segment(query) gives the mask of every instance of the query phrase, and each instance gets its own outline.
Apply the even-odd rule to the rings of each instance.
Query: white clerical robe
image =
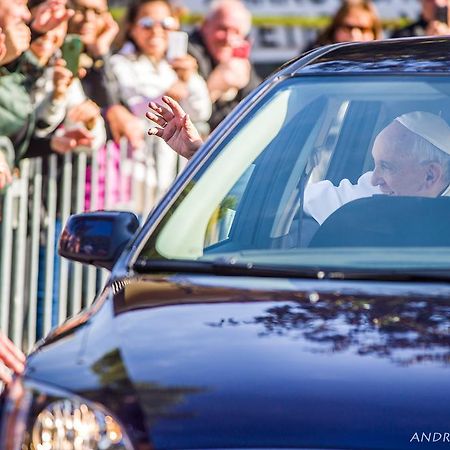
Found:
[[[376,194],[383,194],[378,186],[371,185],[372,170],[363,174],[358,180],[356,184],[353,184],[347,179],[342,180],[338,186],[333,185],[329,180],[325,180],[318,182],[308,184],[305,189],[304,198],[304,211],[311,216],[320,224],[324,222],[328,216],[340,207],[349,202],[360,198],[369,197]]]

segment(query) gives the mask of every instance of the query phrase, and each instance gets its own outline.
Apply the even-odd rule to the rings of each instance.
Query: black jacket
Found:
[[[94,101],[100,108],[106,108],[113,105],[122,103],[119,95],[118,82],[115,77],[110,65],[110,55],[108,54],[96,59],[92,59],[92,66],[87,70],[87,74],[81,81],[82,85],[87,97]],[[88,54],[87,57],[91,58]]]
[[[426,36],[426,30],[428,23],[421,17],[419,20],[406,27],[399,29],[394,31],[391,37],[394,38],[415,37],[416,36]]]

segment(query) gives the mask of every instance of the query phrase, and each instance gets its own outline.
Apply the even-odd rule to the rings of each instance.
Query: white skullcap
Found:
[[[402,114],[394,120],[397,121],[413,133],[421,137],[445,153],[450,155],[450,126],[439,116],[428,112],[418,111]]]

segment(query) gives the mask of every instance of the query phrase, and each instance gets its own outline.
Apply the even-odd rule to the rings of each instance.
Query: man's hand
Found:
[[[60,154],[64,154],[74,150],[78,147],[91,147],[94,138],[92,134],[84,127],[80,127],[78,128],[68,129],[64,131],[62,135],[54,135],[51,139],[50,146],[53,151]]]
[[[0,189],[2,189],[12,182],[12,176],[10,167],[7,162],[3,154],[3,153],[0,152]]]
[[[67,112],[67,117],[71,122],[83,124],[88,130],[92,130],[94,127],[96,122],[101,115],[100,109],[96,103],[89,99],[80,104],[73,107]]]
[[[95,40],[92,44],[87,45],[87,48],[92,57],[97,57],[104,56],[110,51],[111,45],[113,41],[117,35],[119,31],[119,25],[115,21],[112,16],[109,12],[106,12],[101,15],[104,21],[104,27],[100,35],[97,36]]]
[[[190,55],[186,55],[181,57],[176,58],[170,61],[171,66],[176,72],[179,79],[184,82],[188,82],[192,76],[196,73],[198,69],[198,65],[196,59]]]
[[[25,356],[4,334],[0,332],[0,360],[10,369],[15,373],[19,374],[23,372],[25,360]],[[0,370],[0,379],[5,383],[11,382],[12,376],[4,370]]]
[[[66,68],[66,62],[60,58],[55,61],[54,68],[53,81],[54,85],[53,94],[53,100],[60,100],[64,98],[69,87],[73,79],[73,75],[71,71]]]
[[[61,23],[69,20],[74,13],[72,10],[66,8],[67,0],[46,0],[45,2],[40,4],[36,9],[34,15],[34,19],[31,26],[36,31],[40,33],[44,33],[53,29]]]
[[[208,77],[207,84],[210,95],[213,102],[217,100],[230,89],[234,89],[239,90],[246,86],[250,81],[251,67],[250,63],[247,59],[241,58],[233,58],[228,61],[218,64]]]
[[[157,127],[153,127],[148,130],[148,134],[157,136],[163,139],[172,149],[185,158],[190,159],[202,144],[203,142],[198,132],[189,117],[177,102],[170,97],[164,96],[162,99],[166,106],[156,104],[155,102],[150,102],[149,106],[150,110],[146,115],[147,118],[157,124]]]
[[[0,64],[6,64],[16,59],[25,51],[29,48],[31,39],[31,32],[29,28],[26,24],[22,23],[17,23],[4,30],[5,35],[6,55],[5,54]]]
[[[109,107],[107,111],[106,116],[113,138],[116,143],[119,143],[122,137],[125,137],[133,148],[136,149],[142,146],[144,142],[144,134],[141,121],[122,105],[114,105]]]

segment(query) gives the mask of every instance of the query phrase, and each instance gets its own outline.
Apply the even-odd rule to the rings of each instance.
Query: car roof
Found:
[[[360,43],[343,43],[322,47],[307,53],[288,64],[284,66],[283,72],[292,75],[323,74],[379,73],[402,74],[414,73],[433,74],[450,73],[450,37],[421,37],[414,38],[393,39]]]

